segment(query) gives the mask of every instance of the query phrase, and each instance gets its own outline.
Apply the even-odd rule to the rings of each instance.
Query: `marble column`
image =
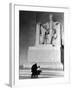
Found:
[[[40,23],[36,24],[36,39],[35,46],[38,46],[39,44],[39,38],[40,28],[40,24],[38,24]]]
[[[51,45],[52,43],[51,44],[52,35],[52,30],[53,20],[52,19],[53,15],[51,13],[49,17],[50,21],[50,31],[49,40]]]

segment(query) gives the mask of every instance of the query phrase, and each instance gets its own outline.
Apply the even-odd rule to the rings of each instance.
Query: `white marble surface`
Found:
[[[60,49],[55,47],[49,46],[41,46],[37,47],[29,47],[28,54],[28,61],[31,62],[61,62],[60,51]]]

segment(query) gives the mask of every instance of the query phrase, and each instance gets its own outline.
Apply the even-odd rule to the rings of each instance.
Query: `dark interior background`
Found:
[[[63,25],[64,23],[64,13],[60,12],[62,13],[52,12],[44,12],[30,11],[19,11],[19,59],[20,65],[21,65],[26,62],[27,62],[27,57],[28,47],[30,46],[34,46],[35,45],[35,41],[36,33],[35,34],[36,30],[36,23],[40,22],[40,23],[44,24],[43,23],[49,22],[49,14],[53,14],[53,21],[58,21],[62,23]],[[64,57],[62,53],[62,63],[64,63],[64,61],[63,57]],[[63,47],[61,50],[63,54],[64,49],[63,51]]]

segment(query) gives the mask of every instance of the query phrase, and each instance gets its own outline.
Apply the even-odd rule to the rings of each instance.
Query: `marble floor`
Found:
[[[52,78],[63,77],[64,75],[64,71],[63,70],[53,69],[55,70],[48,68],[41,68],[42,71],[40,75],[38,75],[38,78]],[[30,68],[26,68],[24,69],[20,69],[19,72],[19,79],[30,79],[31,77],[31,73],[32,75],[31,70]]]

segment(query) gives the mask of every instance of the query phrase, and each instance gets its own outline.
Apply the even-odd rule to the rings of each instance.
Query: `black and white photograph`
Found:
[[[41,11],[19,10],[19,78],[20,80],[27,79],[31,79],[48,78],[59,78],[64,77],[64,68],[65,70],[64,65],[64,12],[59,12]]]

